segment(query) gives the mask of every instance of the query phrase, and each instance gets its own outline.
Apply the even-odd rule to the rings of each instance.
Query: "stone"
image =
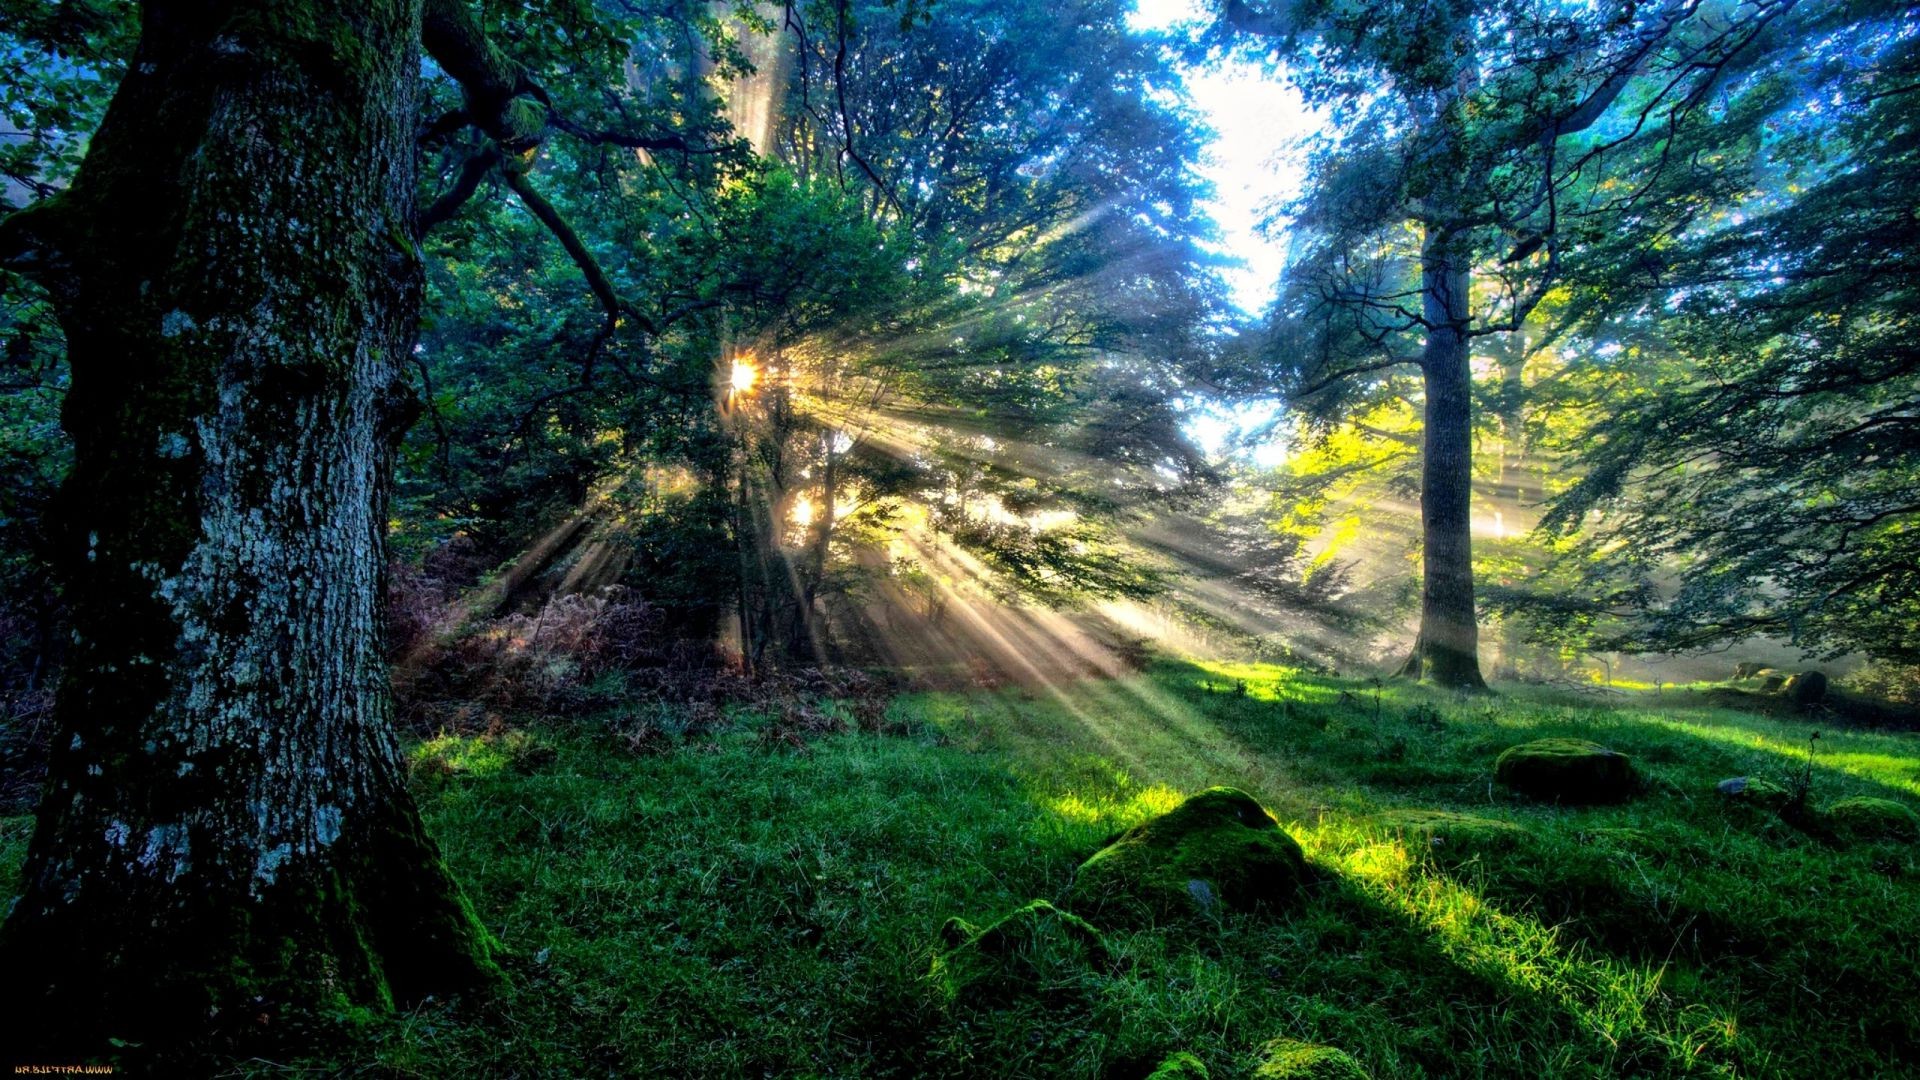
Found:
[[[1111,971],[1115,958],[1100,931],[1080,917],[1060,910],[1044,900],[1036,900],[981,928],[958,917],[950,918],[940,931],[940,943],[931,965],[929,980],[947,1003],[994,1004],[1020,996],[1073,987],[1091,973]]]
[[[1639,789],[1639,775],[1630,757],[1593,742],[1567,738],[1549,738],[1510,747],[1499,756],[1494,767],[1497,780],[1514,790],[1537,800],[1574,804],[1619,803],[1631,797]]]
[[[1806,671],[1794,675],[1787,679],[1783,685],[1783,692],[1797,705],[1804,707],[1820,704],[1826,698],[1829,683],[1826,675],[1818,671]]]
[[[1235,788],[1215,787],[1192,796],[1173,809],[1124,832],[1079,867],[1071,892],[1071,906],[1078,909],[1160,918],[1251,911],[1281,906],[1292,900],[1311,873],[1299,846],[1252,796]]]
[[[1856,841],[1920,841],[1920,815],[1903,803],[1879,797],[1861,796],[1838,800],[1825,808],[1821,816],[1828,828],[1841,839]]]
[[[1787,788],[1777,783],[1763,778],[1747,776],[1737,776],[1721,780],[1716,786],[1718,793],[1729,802],[1757,806],[1772,810],[1779,810],[1791,800],[1791,794]]]
[[[1265,1046],[1262,1064],[1253,1073],[1254,1080],[1371,1080],[1370,1076],[1350,1055],[1336,1048],[1289,1039],[1274,1039]]]

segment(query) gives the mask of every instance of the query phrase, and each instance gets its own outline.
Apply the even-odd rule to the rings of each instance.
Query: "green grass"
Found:
[[[1269,1039],[1288,1038],[1341,1047],[1377,1076],[1885,1076],[1920,1071],[1920,848],[1892,843],[1840,846],[1751,808],[1723,805],[1713,783],[1743,773],[1788,782],[1804,763],[1806,724],[1701,706],[1703,695],[1634,693],[1600,704],[1520,692],[1462,700],[1416,688],[1303,676],[1275,667],[1162,663],[1135,679],[1087,682],[1057,691],[911,694],[892,706],[910,735],[831,735],[801,751],[769,749],[752,722],[647,758],[582,727],[535,727],[551,754],[431,744],[419,751],[460,767],[422,770],[421,799],[450,864],[507,950],[515,989],[488,1011],[435,1001],[367,1029],[327,1063],[410,1076],[767,1075],[1142,1076],[1170,1052],[1191,1051],[1219,1077],[1248,1076]],[[1235,784],[1258,795],[1300,842],[1325,879],[1290,913],[1140,929],[1103,928],[1119,963],[989,1007],[949,1001],[926,978],[941,925],[952,915],[983,925],[1035,898],[1063,901],[1075,866],[1112,834],[1211,784]],[[1580,810],[1522,802],[1491,783],[1493,758],[1513,742],[1555,735],[1593,739],[1633,755],[1652,783],[1626,805]],[[1857,794],[1920,802],[1920,737],[1824,730],[1812,776],[1816,805]],[[10,863],[25,830],[0,829]]]

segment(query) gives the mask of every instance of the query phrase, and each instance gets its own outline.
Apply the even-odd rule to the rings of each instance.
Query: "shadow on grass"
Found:
[[[1648,1003],[1665,1017],[1655,1029],[1601,1023],[1598,1029],[1633,1052],[1687,1061],[1715,1046],[1765,1073],[1867,1074],[1920,1063],[1920,1021],[1907,1006],[1919,987],[1920,871],[1908,846],[1833,847],[1761,811],[1724,803],[1713,781],[1731,774],[1781,775],[1795,766],[1792,723],[1725,712],[1576,706],[1517,697],[1459,703],[1418,689],[1303,678],[1272,670],[1165,664],[1149,677],[1079,688],[1074,711],[1061,713],[1040,700],[1007,700],[996,735],[1047,799],[1084,813],[1105,803],[1114,827],[1132,824],[1159,803],[1218,782],[1247,787],[1300,827],[1324,859],[1375,848],[1390,830],[1362,824],[1383,808],[1421,806],[1470,811],[1525,828],[1524,839],[1496,852],[1422,850],[1410,856],[1433,910],[1477,911],[1522,942],[1545,938],[1570,954],[1561,982],[1529,983],[1551,952],[1518,965],[1517,986],[1574,987],[1604,971],[1615,986],[1650,985]],[[1492,757],[1516,741],[1562,735],[1595,738],[1635,755],[1655,780],[1650,793],[1630,804],[1589,810],[1543,806],[1506,795],[1488,782]],[[1920,739],[1846,731],[1812,769],[1816,803],[1858,793],[1910,799],[1902,780],[1920,759]],[[1123,746],[1124,757],[1066,764],[1095,750],[1075,725],[1098,724],[1100,747]],[[1475,961],[1498,979],[1504,962],[1496,949]]]
[[[925,737],[836,736],[799,751],[769,752],[746,736],[638,759],[582,742],[536,773],[460,778],[430,793],[431,822],[487,922],[515,954],[519,986],[496,1017],[479,1023],[429,1009],[383,1035],[378,1057],[399,1073],[568,1075],[665,1070],[692,1075],[1120,1075],[1174,1049],[1194,1050],[1225,1076],[1249,1072],[1265,1039],[1287,1035],[1342,1046],[1382,1076],[1869,1075],[1915,1064],[1920,873],[1876,868],[1886,851],[1836,851],[1720,807],[1711,781],[1778,761],[1785,734],[1726,716],[1565,707],[1516,697],[1463,703],[1405,687],[1304,678],[1272,669],[1162,665],[1143,675],[995,693],[915,695],[898,705]],[[1245,786],[1280,813],[1330,878],[1296,911],[1276,919],[1232,918],[1199,934],[1170,928],[1109,934],[1126,967],[1015,1008],[959,1014],[933,1001],[923,980],[939,926],[949,915],[984,922],[1036,898],[1061,899],[1075,866],[1106,837],[1215,782]],[[1486,772],[1502,747],[1560,733],[1598,737],[1637,755],[1669,783],[1635,804],[1587,811],[1540,807],[1490,792]],[[1380,811],[1414,806],[1483,815],[1526,831],[1502,847],[1443,842],[1376,819]],[[1816,791],[1897,793],[1902,742],[1841,745],[1885,760],[1816,770]]]

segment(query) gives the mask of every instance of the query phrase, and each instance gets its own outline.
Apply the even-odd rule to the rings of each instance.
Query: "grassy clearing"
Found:
[[[1525,695],[1455,700],[1416,688],[1310,677],[1273,667],[1161,663],[1141,676],[1036,692],[913,694],[892,705],[909,735],[843,734],[771,751],[755,717],[654,756],[635,756],[587,721],[481,747],[439,740],[419,748],[421,796],[450,862],[510,955],[516,990],[485,1016],[434,1003],[360,1032],[330,1062],[413,1075],[850,1075],[1141,1076],[1171,1051],[1191,1051],[1220,1078],[1250,1074],[1266,1041],[1282,1037],[1342,1047],[1378,1076],[1873,1076],[1920,1070],[1920,848],[1899,842],[1843,846],[1719,798],[1714,781],[1743,773],[1787,782],[1804,766],[1806,723],[1698,706],[1699,694],[1635,694],[1609,705]],[[941,923],[955,915],[983,924],[1036,898],[1062,901],[1075,866],[1114,832],[1170,807],[1185,793],[1224,782],[1256,793],[1299,840],[1326,880],[1290,914],[1106,932],[1118,965],[1064,976],[989,1009],[946,1003],[926,977]],[[1577,810],[1521,802],[1491,783],[1493,757],[1513,742],[1548,736],[1592,738],[1633,755],[1653,781],[1648,794],[1622,806]],[[1920,801],[1920,737],[1825,730],[1812,774],[1816,804],[1859,794]],[[25,833],[14,821],[0,831],[11,864]]]

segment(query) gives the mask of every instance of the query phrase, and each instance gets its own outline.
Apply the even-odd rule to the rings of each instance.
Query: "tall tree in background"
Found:
[[[1334,126],[1312,153],[1308,191],[1287,211],[1296,246],[1256,376],[1320,416],[1336,416],[1364,400],[1396,392],[1395,370],[1417,370],[1424,403],[1421,493],[1423,579],[1419,633],[1402,673],[1456,687],[1481,688],[1472,557],[1472,343],[1518,329],[1559,280],[1566,259],[1605,236],[1612,222],[1645,209],[1637,182],[1612,176],[1624,148],[1656,141],[1707,98],[1723,70],[1792,0],[1744,4],[1704,19],[1700,0],[1601,6],[1492,0],[1407,0],[1387,4],[1316,0],[1260,6],[1229,0],[1220,23],[1229,43],[1277,60],[1313,104],[1329,107]]]

